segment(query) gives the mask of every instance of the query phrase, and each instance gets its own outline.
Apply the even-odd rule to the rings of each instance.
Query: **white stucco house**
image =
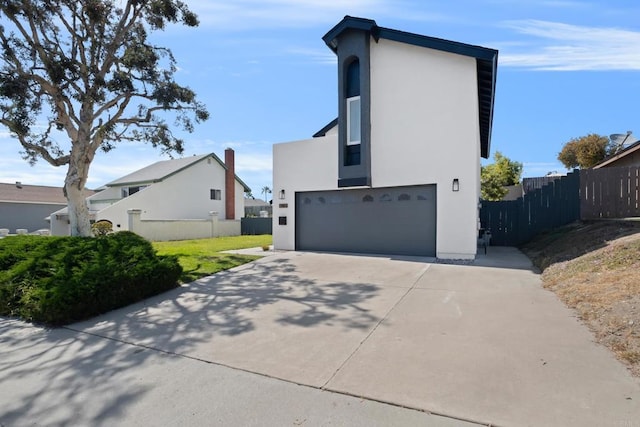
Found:
[[[244,217],[244,192],[251,190],[235,173],[234,150],[226,149],[224,162],[213,153],[158,162],[106,184],[103,190],[87,198],[91,219],[95,221],[106,220],[111,222],[114,231],[130,230],[151,240],[170,240],[240,234],[240,218]],[[67,207],[51,214],[51,234],[56,235],[69,235]]]
[[[498,56],[497,50],[380,27],[372,20],[347,16],[322,38],[337,57],[338,87],[338,118],[307,140],[276,144],[273,149],[273,236],[275,249],[371,253],[429,256],[444,259],[475,259],[479,222],[480,158],[489,156]]]

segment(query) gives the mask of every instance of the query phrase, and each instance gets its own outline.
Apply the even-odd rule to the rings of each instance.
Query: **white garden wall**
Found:
[[[152,220],[144,219],[141,215],[141,210],[137,209],[129,209],[127,229],[151,241],[163,241],[197,239],[228,236],[236,236],[241,234],[241,220],[219,220],[217,214],[212,213],[208,219],[174,220]]]

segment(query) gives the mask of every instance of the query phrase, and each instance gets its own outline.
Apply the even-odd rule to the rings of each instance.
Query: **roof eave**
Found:
[[[337,43],[336,38],[344,31],[350,29],[360,30],[372,32],[376,33],[378,26],[374,20],[363,18],[353,17],[346,15],[343,19],[330,30],[322,38],[330,49],[335,53],[337,50]]]
[[[477,59],[477,73],[478,89],[479,117],[481,152],[481,157],[487,159],[490,155],[492,128],[494,112],[495,96],[497,76],[498,50],[495,50],[492,60]],[[486,75],[488,67],[490,76]]]
[[[480,136],[480,150],[482,158],[489,158],[494,108],[497,70],[498,51],[490,48],[411,33],[377,26],[375,20],[346,16],[339,23],[326,33],[323,39],[329,48],[336,54],[338,48],[337,39],[343,31],[352,30],[368,31],[376,41],[381,38],[475,58],[477,66],[478,101],[478,116]],[[315,134],[321,136],[321,132],[326,131],[325,128]]]
[[[627,147],[627,148],[611,157],[600,162],[592,167],[592,169],[598,169],[616,161],[640,149],[640,141],[635,143]]]
[[[335,118],[321,129],[317,132],[312,135],[313,138],[323,137],[326,136],[326,133],[333,128],[338,125],[338,118]]]
[[[150,185],[154,183],[160,182],[165,178],[161,178],[159,179],[158,179],[139,181],[119,182],[115,184],[106,184],[107,187],[111,188],[115,188],[129,186],[133,186]]]

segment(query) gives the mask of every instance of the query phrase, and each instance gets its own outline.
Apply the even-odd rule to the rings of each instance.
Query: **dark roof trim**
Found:
[[[374,20],[349,16],[345,16],[343,20],[326,33],[323,39],[327,45],[332,51],[337,52],[339,35],[345,31],[350,30],[368,31],[377,42],[380,38],[475,58],[477,62],[479,118],[481,143],[481,155],[485,158],[489,157],[495,95],[498,51],[494,49],[426,36],[377,26]]]
[[[225,163],[214,153],[210,153],[210,155],[204,158],[206,158],[210,156],[212,157],[226,170],[228,169]],[[234,174],[235,180],[236,180],[242,185],[245,192],[251,192],[251,188],[247,185],[239,178],[237,174]]]
[[[374,20],[363,18],[353,17],[346,15],[343,20],[326,33],[323,39],[328,46],[335,52],[337,52],[337,42],[336,38],[344,31],[348,29],[367,31],[375,34],[378,28],[379,28]]]
[[[432,37],[385,28],[379,28],[378,33],[378,37],[394,41],[442,51],[491,61],[498,51],[493,49]]]
[[[382,38],[399,42],[458,54],[492,62],[499,52],[493,49],[432,37],[377,26],[375,21],[369,19],[345,16],[342,21],[332,28],[323,38],[326,44],[335,52],[337,52],[337,42],[336,38],[343,32],[347,30],[358,30],[370,32],[376,40]]]
[[[596,169],[603,167],[620,159],[640,149],[640,141],[637,141],[616,154],[612,156],[605,159],[591,168]]]
[[[312,136],[313,138],[324,137],[328,131],[338,125],[338,117],[330,122]]]

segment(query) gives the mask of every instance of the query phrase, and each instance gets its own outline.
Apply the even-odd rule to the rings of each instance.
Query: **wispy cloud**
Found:
[[[340,0],[235,0],[231,2],[227,0],[194,0],[189,2],[189,6],[200,18],[202,25],[215,29],[227,31],[271,28],[275,29],[288,28],[307,28],[311,26],[336,24],[344,15],[360,16],[372,18],[379,16],[408,20],[429,21],[439,21],[452,19],[448,16],[435,12],[417,10],[404,0],[351,0],[347,2]]]
[[[286,53],[293,55],[306,58],[312,63],[335,66],[337,62],[337,58],[335,54],[327,48],[323,49],[303,48],[290,48]]]
[[[520,34],[530,37],[518,44],[503,44],[500,59],[500,66],[514,67],[535,70],[560,71],[594,70],[640,70],[640,32],[616,28],[591,27],[536,20],[507,21],[505,25]]]
[[[386,0],[351,0],[347,6],[344,1],[338,0],[236,0],[232,2],[225,0],[195,0],[189,3],[191,9],[198,14],[202,24],[226,31],[262,28],[300,28],[332,22],[336,22],[336,17],[340,17],[346,14],[365,13],[369,14],[385,10],[390,2]]]
[[[38,185],[63,186],[67,168],[63,167],[54,167],[43,161],[39,162],[35,166],[31,166],[26,162],[17,156],[12,158],[3,158],[0,162],[0,182],[6,183],[10,183],[19,181],[25,184]]]
[[[580,8],[582,9],[591,7],[590,3],[583,0],[513,0],[489,0],[488,3],[503,6],[534,6],[538,8],[544,7],[547,8],[569,8],[576,9]]]

